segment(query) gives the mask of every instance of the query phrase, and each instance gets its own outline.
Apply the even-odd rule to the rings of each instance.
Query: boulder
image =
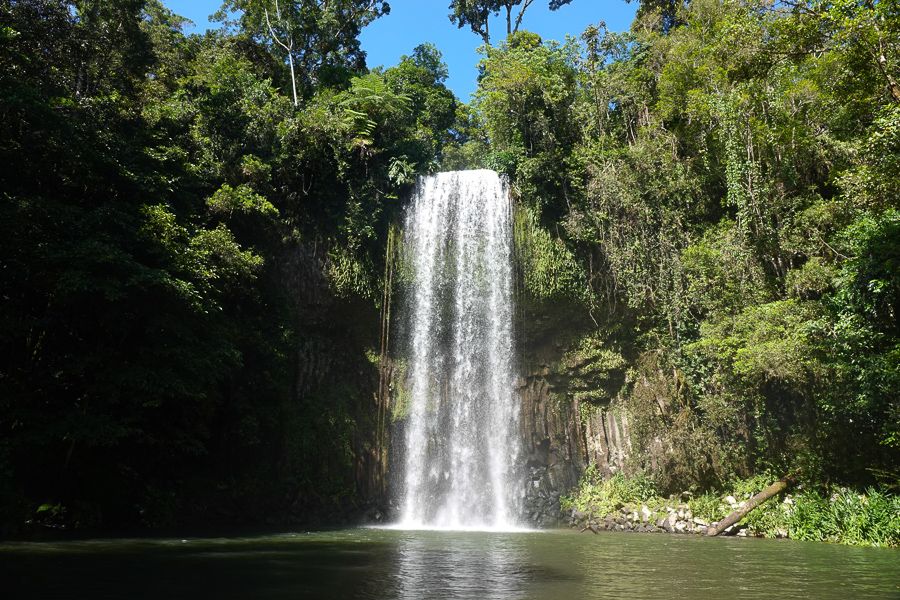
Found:
[[[675,533],[675,526],[677,522],[677,517],[674,513],[670,513],[665,519],[662,525],[663,529],[670,533]]]

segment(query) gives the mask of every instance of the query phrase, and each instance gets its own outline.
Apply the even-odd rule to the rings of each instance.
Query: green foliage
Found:
[[[394,92],[388,85],[383,76],[374,73],[352,79],[350,88],[339,97],[339,105],[342,112],[342,121],[347,130],[349,139],[348,148],[352,151],[358,151],[360,155],[368,157],[375,154],[375,133],[402,121],[408,113],[409,98],[405,95]]]
[[[451,131],[451,138],[445,146],[443,154],[441,158],[440,167],[445,170],[462,170],[499,167],[493,169],[499,172],[507,172],[513,168],[512,158],[503,165],[495,165],[493,158],[496,154],[490,151],[488,145],[480,115],[470,105],[458,104],[456,110],[455,119]]]
[[[585,472],[575,494],[562,498],[560,503],[565,511],[574,509],[583,512],[588,512],[598,516],[603,516],[617,512],[622,506],[646,503],[656,505],[663,501],[658,496],[654,482],[650,479],[640,475],[629,477],[619,474],[615,474],[606,479],[591,465]]]
[[[735,378],[738,384],[758,386],[764,382],[771,384],[777,381],[785,390],[800,393],[810,388],[809,383],[823,374],[816,360],[810,336],[817,314],[816,307],[791,300],[750,307],[732,319],[726,319],[704,327],[700,341],[686,347],[688,353],[704,356],[722,364],[726,371],[723,376]]]
[[[336,295],[343,297],[360,297],[374,299],[377,295],[377,290],[370,278],[374,270],[374,266],[358,259],[358,249],[335,245],[330,249],[327,266],[327,274],[331,287]]]
[[[233,188],[229,184],[225,184],[207,200],[207,205],[212,213],[231,216],[236,212],[248,214],[258,214],[266,216],[274,216],[278,214],[277,209],[264,197],[256,193],[248,185],[243,185]]]
[[[708,492],[689,499],[688,504],[693,516],[708,522],[713,522],[719,520],[727,515],[727,505],[718,494],[712,492]]]
[[[842,233],[842,242],[852,256],[843,264],[840,279],[840,289],[837,300],[845,311],[851,311],[870,322],[884,333],[898,332],[898,316],[900,312],[900,245],[896,244],[900,236],[900,211],[891,209],[880,215],[864,214]]]
[[[584,273],[575,256],[562,240],[552,235],[538,224],[533,212],[528,207],[520,206],[516,212],[514,233],[517,260],[521,268],[525,289],[530,298],[544,301],[556,299],[568,299],[585,303],[590,301],[589,290],[586,285]]]
[[[502,8],[505,12],[506,20],[506,33],[508,37],[518,31],[526,12],[534,0],[451,0],[449,7],[451,11],[450,20],[460,28],[469,26],[472,32],[480,35],[486,45],[490,45],[490,38],[489,19],[499,14]],[[554,11],[565,5],[569,4],[573,0],[549,0],[548,7]]]
[[[637,450],[631,461],[635,470],[646,473],[658,483],[660,490],[666,493],[673,493],[689,490],[708,489],[720,483],[725,471],[733,468],[728,459],[733,451],[732,444],[740,444],[740,440],[720,439],[715,428],[709,426],[708,421],[719,424],[734,418],[734,411],[731,406],[712,405],[708,402],[695,404],[691,402],[690,391],[684,372],[671,362],[671,357],[660,351],[643,353],[628,372],[622,405],[628,414],[631,440]]]
[[[449,130],[454,125],[458,103],[453,94],[445,85],[448,74],[447,67],[439,50],[431,44],[423,44],[415,48],[411,56],[402,56],[399,64],[386,70],[384,74],[385,80],[392,89],[408,97],[412,111],[415,116],[415,133],[413,137],[415,144],[410,144],[407,152],[411,159],[422,164],[427,164],[442,153],[444,145],[449,139]]]
[[[610,33],[602,22],[562,46],[521,31],[485,53],[478,93],[460,125],[481,124],[484,135],[468,135],[458,147],[457,160],[487,164],[510,174],[522,206],[517,244],[524,248],[522,276],[529,297],[550,290],[603,310],[602,323],[622,323],[613,341],[638,356],[619,395],[629,415],[636,465],[651,473],[665,491],[708,489],[732,478],[771,470],[782,474],[801,466],[809,479],[863,486],[898,460],[898,416],[897,241],[896,220],[900,25],[891,3],[803,2],[793,8],[761,2],[643,2],[631,33]],[[564,288],[552,274],[572,272]]]
[[[526,204],[555,217],[560,214],[559,199],[570,185],[566,170],[559,167],[568,163],[576,131],[571,110],[576,96],[575,88],[574,49],[573,45],[544,44],[536,34],[519,31],[498,48],[487,48],[480,66],[482,73],[472,106],[484,126],[484,133],[489,141],[494,165],[515,176],[515,182]]]
[[[390,12],[390,5],[383,0],[280,0],[224,0],[215,17],[264,45],[284,64],[290,57],[294,78],[298,79],[301,92],[312,93],[318,85],[346,84],[347,76],[365,71],[365,53],[360,47],[359,34],[369,23]],[[289,91],[291,74],[282,71],[280,79],[285,82],[284,89]]]
[[[624,382],[627,363],[620,353],[609,347],[607,339],[599,335],[590,335],[585,337],[563,357],[561,367],[569,377],[568,388],[572,393],[572,397],[582,405],[587,404],[601,405],[610,401],[615,397]]]
[[[900,496],[889,495],[872,488],[861,494],[846,488],[842,488],[829,495],[821,495],[815,492],[805,492],[795,497],[793,506],[789,511],[786,521],[792,538],[810,541],[824,541],[861,546],[900,547]]]
[[[814,256],[800,267],[789,271],[785,279],[785,285],[789,297],[804,300],[819,299],[828,292],[832,290],[834,280],[837,274],[834,268],[823,261],[820,257]]]
[[[689,301],[688,309],[697,322],[734,313],[746,305],[764,302],[768,297],[765,288],[765,275],[759,265],[741,244],[733,223],[725,222],[706,231],[702,240],[685,248],[680,257],[681,266],[686,283],[685,296]]]
[[[0,2],[0,226],[0,434],[0,508],[14,529],[38,508],[47,523],[168,525],[195,515],[235,522],[262,515],[305,514],[367,493],[353,476],[366,458],[374,368],[364,358],[380,297],[387,234],[415,177],[438,168],[492,167],[509,175],[516,201],[515,247],[525,303],[533,309],[589,312],[598,329],[579,332],[566,358],[578,398],[597,405],[616,395],[630,417],[636,464],[664,493],[721,488],[734,477],[802,468],[807,479],[863,488],[895,470],[900,458],[900,331],[898,327],[900,198],[900,20],[894,2],[804,1],[794,6],[757,1],[644,1],[630,33],[610,33],[602,23],[561,45],[517,29],[525,1],[451,3],[452,19],[489,39],[487,16],[507,11],[507,39],[483,50],[478,89],[471,105],[460,105],[445,85],[448,71],[437,48],[424,43],[387,70],[367,71],[358,35],[389,6],[366,0],[228,0],[219,12],[226,29],[186,37],[183,20],[156,0]],[[847,491],[826,499],[807,492],[791,513],[774,502],[749,520],[761,532],[792,527],[800,538],[896,545],[896,499],[871,491],[863,499]],[[634,501],[651,493],[620,478],[607,485],[592,474],[583,504]],[[697,495],[697,510],[718,511],[712,498]]]

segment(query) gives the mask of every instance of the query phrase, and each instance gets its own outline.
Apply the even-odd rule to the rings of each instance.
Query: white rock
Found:
[[[728,504],[733,506],[737,504],[737,499],[733,496],[730,495],[725,498],[725,500]]]

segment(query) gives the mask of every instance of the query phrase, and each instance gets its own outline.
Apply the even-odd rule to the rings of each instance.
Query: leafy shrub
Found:
[[[560,502],[564,510],[569,510],[573,509],[598,515],[604,515],[612,513],[624,505],[642,503],[658,504],[662,502],[658,497],[655,483],[649,478],[643,475],[628,477],[621,474],[615,474],[605,480],[592,464],[585,472],[578,488],[573,495],[563,497]]]
[[[788,514],[787,520],[790,536],[795,539],[813,541],[826,541],[859,546],[900,547],[900,496],[890,495],[870,487],[863,495],[846,488],[842,488],[827,497],[811,491],[797,497],[795,506]]]
[[[693,516],[710,522],[719,520],[727,515],[727,506],[722,501],[720,496],[714,493],[710,492],[693,498],[687,502]]]

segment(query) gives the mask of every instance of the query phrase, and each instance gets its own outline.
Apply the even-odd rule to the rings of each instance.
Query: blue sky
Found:
[[[370,68],[380,65],[390,66],[398,63],[401,56],[410,53],[414,47],[425,42],[432,42],[440,49],[449,68],[450,76],[447,84],[462,100],[467,101],[476,87],[478,55],[476,51],[482,40],[467,28],[460,30],[447,19],[449,0],[390,0],[391,14],[368,25],[361,37],[361,42],[368,55],[367,62]],[[545,39],[563,40],[567,34],[578,35],[589,25],[604,20],[611,31],[628,30],[638,3],[627,4],[624,0],[577,0],[555,12],[549,12],[547,0],[537,0],[528,10],[522,27],[539,34]],[[207,17],[218,9],[221,0],[163,0],[164,4],[180,15],[190,18],[196,25],[195,31],[202,31],[217,25],[208,23]],[[505,31],[505,20],[498,19],[491,26],[491,30],[497,32]]]

